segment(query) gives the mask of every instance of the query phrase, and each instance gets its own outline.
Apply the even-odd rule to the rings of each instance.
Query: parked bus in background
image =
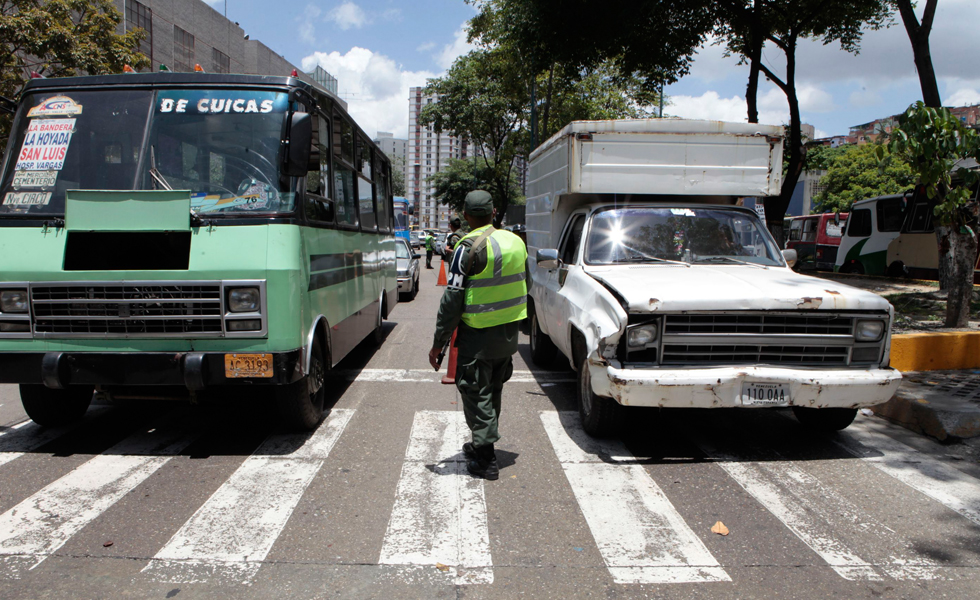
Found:
[[[394,232],[395,236],[404,239],[411,244],[409,224],[409,217],[413,211],[411,205],[405,197],[393,197],[394,221]]]
[[[837,254],[848,215],[848,213],[825,213],[787,218],[789,232],[786,248],[796,250],[798,257],[794,270],[802,270],[811,269],[833,271],[836,262]]]
[[[844,273],[850,273],[874,275],[884,275],[888,269],[887,253],[889,245],[901,232],[905,215],[905,210],[913,191],[904,194],[880,196],[854,202],[848,216],[846,227],[838,249],[835,270]]]
[[[382,323],[398,301],[390,162],[338,103],[296,78],[194,73],[153,73],[30,80],[22,93],[13,120],[0,183],[0,383],[17,383],[27,416],[44,427],[81,420],[95,391],[109,398],[183,397],[195,401],[202,389],[267,386],[285,425],[298,429],[315,429],[324,412],[326,373],[363,340],[382,342]]]

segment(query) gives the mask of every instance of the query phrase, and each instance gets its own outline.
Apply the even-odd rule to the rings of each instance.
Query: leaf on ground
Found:
[[[436,568],[443,572],[448,572],[450,569],[450,567],[444,564],[436,562],[435,566]]]
[[[728,528],[720,521],[717,521],[711,528],[712,532],[723,536],[727,536],[730,532]]]
[[[114,542],[112,541],[106,541],[103,545],[103,547],[110,547],[112,546]]]

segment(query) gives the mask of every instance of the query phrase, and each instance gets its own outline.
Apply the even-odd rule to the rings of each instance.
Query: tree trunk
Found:
[[[940,250],[939,259],[941,271],[944,263],[949,274],[949,281],[945,327],[968,328],[973,295],[973,278],[977,255],[977,239],[969,229],[965,234],[958,226],[937,225],[935,230]]]
[[[924,104],[929,107],[938,108],[942,106],[941,99],[932,62],[929,41],[933,19],[936,9],[937,0],[927,0],[921,24],[913,11],[911,0],[897,0],[896,2],[913,49],[914,62],[918,73]]]
[[[806,151],[802,141],[801,118],[798,98],[795,87],[795,38],[791,38],[786,44],[787,74],[784,91],[787,97],[790,113],[789,138],[787,142],[787,148],[789,152],[788,165],[779,196],[766,198],[764,202],[767,226],[781,249],[785,242],[783,228],[783,222],[795,189],[803,170]]]
[[[759,123],[758,106],[758,87],[761,56],[764,37],[760,34],[759,1],[757,0],[754,4],[750,21],[751,36],[749,40],[748,56],[750,65],[750,69],[746,92],[747,118],[749,123]]]

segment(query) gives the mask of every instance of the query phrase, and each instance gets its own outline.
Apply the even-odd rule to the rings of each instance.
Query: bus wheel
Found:
[[[23,407],[28,416],[39,425],[47,427],[55,427],[70,424],[81,420],[91,402],[94,391],[94,386],[70,386],[66,389],[51,389],[41,385],[20,384],[19,388]]]
[[[326,393],[325,384],[327,365],[320,341],[315,338],[311,346],[310,367],[309,374],[296,382],[276,389],[276,403],[280,419],[285,427],[292,430],[313,431],[322,419]]]
[[[864,274],[865,272],[863,266],[860,262],[852,261],[840,267],[839,272],[847,274]]]
[[[807,428],[817,431],[830,432],[842,430],[848,427],[856,417],[857,409],[845,408],[810,408],[794,406],[793,411],[798,421]]]
[[[379,305],[379,309],[377,314],[375,327],[369,335],[368,338],[372,346],[379,346],[384,342],[385,337],[383,329],[383,320],[382,315],[384,308],[384,301],[383,298]]]
[[[889,265],[886,271],[886,276],[897,278],[905,278],[909,276],[909,272],[907,266],[901,261],[895,261]]]

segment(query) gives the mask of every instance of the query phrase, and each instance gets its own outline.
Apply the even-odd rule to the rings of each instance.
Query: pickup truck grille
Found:
[[[705,334],[760,334],[764,335],[779,334],[810,335],[853,335],[853,318],[834,315],[819,316],[815,315],[756,314],[723,314],[721,315],[668,315],[666,319],[664,333],[668,335],[692,333]]]
[[[34,284],[30,289],[35,334],[70,337],[77,336],[116,337],[160,337],[191,334],[221,335],[224,329],[223,325],[222,288],[220,282],[198,284],[138,282],[133,284]]]
[[[849,346],[835,346],[795,345],[791,346],[773,345],[741,345],[694,344],[688,345],[664,343],[662,364],[678,365],[741,364],[815,365],[829,365],[844,366],[848,363]]]

